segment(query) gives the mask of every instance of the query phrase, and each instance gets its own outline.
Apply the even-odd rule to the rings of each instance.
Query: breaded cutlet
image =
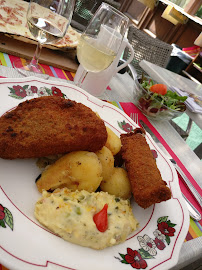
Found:
[[[5,159],[28,158],[35,158],[58,154],[62,154],[78,150],[93,151],[98,151],[105,145],[107,138],[107,132],[103,120],[98,117],[90,108],[80,103],[55,96],[45,96],[43,97],[35,98],[21,103],[13,110],[0,117],[0,157]]]
[[[134,132],[123,134],[121,136],[122,147],[121,152],[125,165],[131,185],[132,191],[134,198],[138,205],[144,208],[147,208],[153,204],[162,202],[167,200],[171,198],[171,193],[170,189],[166,186],[166,182],[162,180],[161,174],[157,167],[156,162],[153,156],[149,146],[147,143],[144,135],[145,131],[141,128],[137,128]]]

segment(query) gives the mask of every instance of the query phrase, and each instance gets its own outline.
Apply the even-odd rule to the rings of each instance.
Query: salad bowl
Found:
[[[186,109],[185,101],[187,97],[185,96],[183,97],[178,95],[177,93],[167,89],[167,85],[159,84],[148,77],[143,76],[142,78],[135,77],[135,81],[134,86],[134,104],[141,110],[143,114],[150,118],[154,120],[170,120],[181,115]]]

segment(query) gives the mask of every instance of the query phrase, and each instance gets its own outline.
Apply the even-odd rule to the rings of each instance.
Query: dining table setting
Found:
[[[150,117],[137,102],[141,87],[136,79],[127,72],[127,67],[133,59],[132,48],[125,36],[128,24],[128,17],[106,3],[102,4],[83,33],[77,33],[70,25],[74,1],[68,1],[68,9],[62,9],[57,6],[60,1],[54,1],[47,14],[48,23],[53,23],[63,17],[62,24],[56,22],[61,31],[56,33],[47,23],[45,15],[39,19],[35,19],[40,12],[35,0],[31,0],[28,8],[28,3],[24,4],[28,10],[27,18],[30,31],[36,37],[35,42],[28,42],[30,35],[24,36],[21,40],[12,33],[8,34],[0,28],[0,116],[11,113],[22,103],[37,98],[49,96],[58,96],[86,106],[98,114],[108,128],[120,138],[123,134],[130,134],[140,128],[146,132],[144,136],[163,180],[171,192],[171,199],[153,204],[145,209],[131,199],[132,211],[139,224],[136,229],[127,236],[125,241],[117,245],[112,245],[102,250],[97,250],[64,241],[61,237],[39,222],[34,214],[34,205],[41,195],[37,189],[36,184],[41,173],[34,159],[0,159],[0,270],[31,270],[50,269],[54,270],[67,269],[75,270],[148,269],[169,269],[173,270],[184,269],[197,269],[202,263],[202,164],[199,158],[175,129],[169,121],[177,116],[165,113],[161,118],[154,117],[156,110]],[[190,80],[147,61],[142,60],[139,64],[149,78],[149,82],[154,81],[177,93],[182,97],[191,93],[195,97],[201,98],[202,86]],[[202,116],[201,105],[191,98],[191,104],[188,99],[183,103],[184,109],[180,114],[186,114],[202,129]],[[120,65],[120,60],[122,53],[127,46],[131,51],[131,58]],[[60,43],[53,43],[64,35],[69,35]],[[21,5],[21,12],[18,5],[13,1],[20,13],[24,10]],[[140,155],[144,157],[144,152],[140,149]],[[164,109],[159,109],[159,113],[164,113]],[[54,11],[55,18],[49,14]],[[116,202],[120,201],[119,197],[115,198]],[[42,33],[35,29],[42,29]],[[44,31],[50,33],[45,36]],[[130,149],[131,154],[135,149]],[[81,215],[77,208],[77,214]],[[64,46],[63,42],[69,43]],[[83,118],[84,123],[88,120]]]

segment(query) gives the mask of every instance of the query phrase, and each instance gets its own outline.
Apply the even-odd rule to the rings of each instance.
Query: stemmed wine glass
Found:
[[[78,60],[85,70],[77,82],[75,82],[76,85],[81,87],[82,82],[88,71],[96,73],[108,68],[115,58],[118,52],[127,29],[129,19],[122,13],[113,7],[105,3],[102,3],[89,23],[85,31],[81,35],[77,49],[77,56]]]
[[[33,36],[38,42],[38,44],[34,55],[31,61],[27,61],[23,68],[20,59],[14,62],[14,67],[22,74],[26,76],[28,70],[35,73],[43,73],[43,71],[38,63],[43,44],[51,44],[57,41],[65,36],[66,32],[71,21],[74,5],[75,0],[30,0],[30,1],[27,13],[27,23],[30,31]]]

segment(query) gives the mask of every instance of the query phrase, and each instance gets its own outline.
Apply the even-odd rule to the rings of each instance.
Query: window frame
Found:
[[[184,11],[191,15],[194,15],[200,7],[202,5],[202,1],[198,0],[200,1],[194,0],[190,0],[188,4],[185,6]]]
[[[147,7],[145,5],[145,7],[139,19],[139,20],[134,19],[128,12],[129,9],[133,0],[124,0],[122,3],[120,10],[130,19],[131,23],[132,23],[138,28],[140,28],[142,24],[145,20],[147,17],[150,12],[151,14],[151,10]],[[139,0],[135,0],[137,1]]]
[[[194,15],[200,7],[202,4],[202,0],[190,0],[188,4],[183,8],[182,8],[168,0],[158,0],[161,2],[167,5],[173,6],[174,8],[186,16],[190,19],[193,20],[198,23],[202,25],[202,19]]]

